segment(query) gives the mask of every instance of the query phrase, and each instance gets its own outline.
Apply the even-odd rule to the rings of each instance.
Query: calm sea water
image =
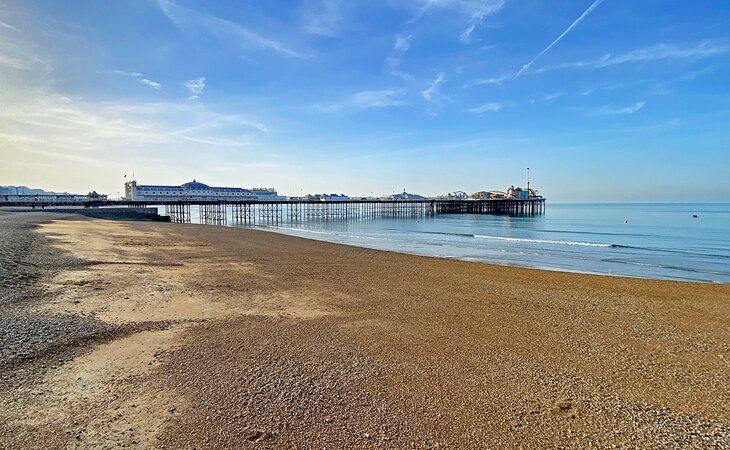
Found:
[[[292,235],[371,248],[432,256],[519,266],[609,275],[724,283],[730,283],[730,204],[549,204],[543,217],[515,217],[484,215],[442,215],[417,219],[361,219],[255,227]]]

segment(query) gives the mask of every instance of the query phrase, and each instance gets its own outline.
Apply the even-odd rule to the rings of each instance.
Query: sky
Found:
[[[730,201],[730,2],[715,0],[252,0],[245,1],[159,0],[0,0],[0,185],[23,185],[56,191],[109,193],[115,198],[127,176],[143,184],[179,184],[194,179],[216,186],[274,187],[283,195],[329,192],[378,196],[404,190],[424,195],[524,187],[529,166],[531,185],[551,201]]]

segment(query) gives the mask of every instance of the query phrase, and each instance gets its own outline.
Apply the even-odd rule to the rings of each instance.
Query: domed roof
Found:
[[[192,190],[197,189],[207,189],[210,187],[209,186],[203,183],[198,182],[194,179],[192,182],[188,182],[181,185],[182,189],[188,189]]]

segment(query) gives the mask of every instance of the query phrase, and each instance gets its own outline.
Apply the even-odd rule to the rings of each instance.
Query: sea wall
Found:
[[[169,217],[159,215],[158,208],[154,207],[134,208],[122,207],[98,208],[48,207],[43,209],[39,208],[33,209],[25,207],[21,208],[2,208],[5,210],[21,212],[37,211],[69,214],[69,213],[82,215],[95,218],[118,220],[148,220],[169,221]]]

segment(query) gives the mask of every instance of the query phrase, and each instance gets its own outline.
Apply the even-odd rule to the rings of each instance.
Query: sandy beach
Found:
[[[70,214],[0,213],[2,339],[0,353],[0,448],[588,448],[730,448],[730,286],[596,276],[505,267],[363,249],[252,230],[196,225],[94,219]]]

